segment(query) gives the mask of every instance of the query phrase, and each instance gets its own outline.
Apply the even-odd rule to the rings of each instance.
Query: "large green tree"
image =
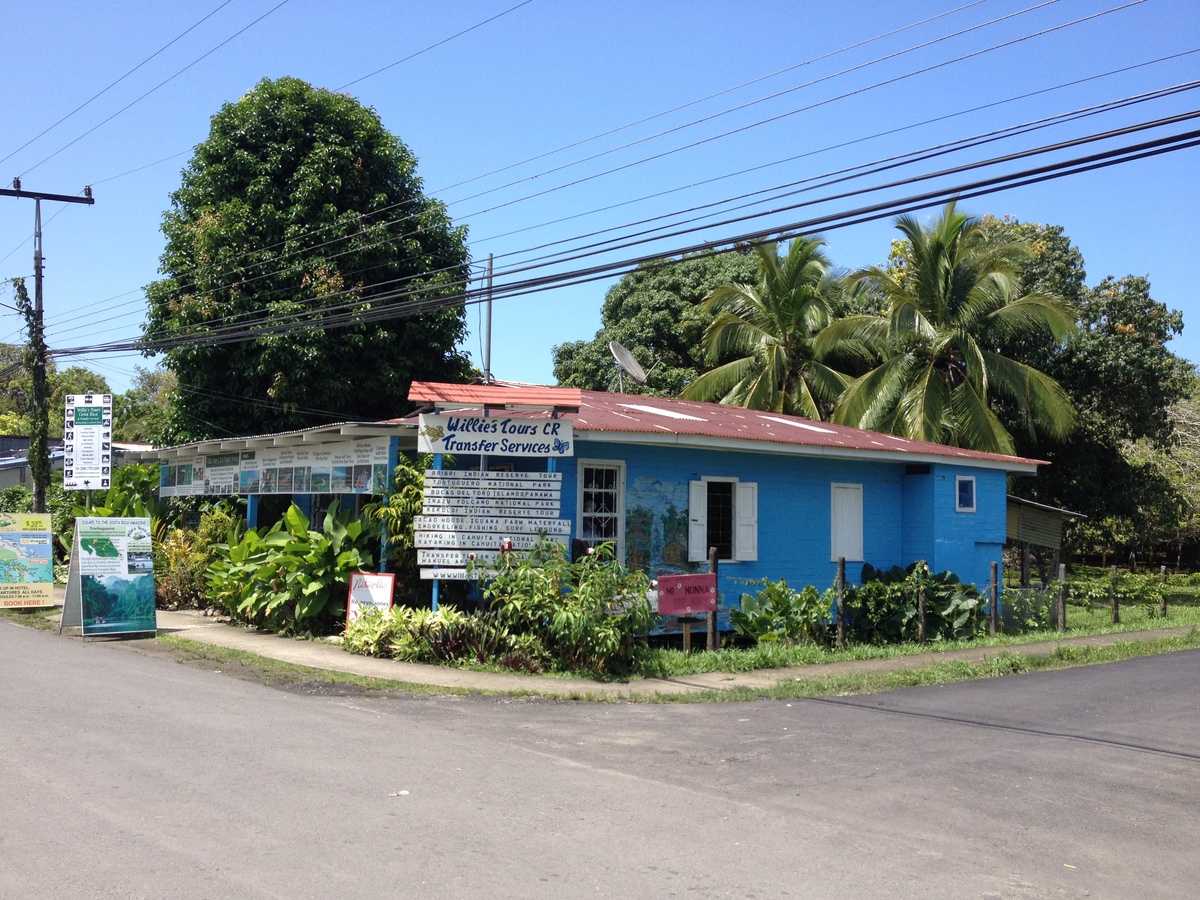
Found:
[[[467,359],[455,349],[465,332],[464,310],[452,300],[468,279],[464,229],[452,226],[442,205],[423,194],[414,156],[372,111],[346,95],[315,88],[296,78],[265,80],[236,102],[227,104],[213,117],[209,138],[197,146],[162,223],[166,244],[159,269],[165,277],[148,287],[147,353],[165,349],[167,364],[179,380],[162,437],[174,441],[297,428],[339,420],[388,418],[410,409],[405,397],[412,379],[464,380],[470,371]]]
[[[601,312],[602,327],[592,340],[570,342],[553,347],[554,373],[559,385],[609,392],[618,389],[618,370],[608,345],[614,339],[627,347],[650,374],[646,385],[639,387],[628,377],[623,378],[625,392],[673,397],[707,368],[703,336],[712,317],[702,312],[698,304],[715,288],[726,283],[751,283],[758,277],[755,257],[739,251],[719,254],[695,254],[676,260],[665,259],[643,264],[607,291]]]
[[[967,215],[950,202],[926,228],[912,215],[896,220],[907,249],[896,264],[853,272],[848,283],[883,305],[882,315],[851,315],[832,324],[818,339],[818,349],[856,342],[879,354],[880,363],[851,383],[838,402],[833,421],[918,439],[992,452],[1013,453],[1013,436],[992,407],[998,397],[1010,402],[1020,429],[1065,437],[1074,425],[1074,411],[1063,389],[1050,376],[1001,352],[1006,345],[1040,333],[1059,343],[1075,329],[1073,310],[1059,295],[1024,291],[1020,273],[1031,252],[1025,242],[990,239],[981,220]]]
[[[114,415],[114,439],[122,441],[160,443],[170,406],[170,398],[177,390],[177,381],[172,370],[160,368],[151,369],[135,365],[135,377],[130,389],[113,397]]]
[[[848,380],[828,364],[814,346],[816,335],[829,325],[837,311],[841,292],[840,280],[832,273],[823,238],[802,236],[794,238],[782,257],[774,245],[753,248],[759,271],[755,284],[730,283],[716,287],[706,298],[700,309],[712,318],[704,336],[709,363],[734,357],[699,376],[683,390],[684,399],[711,400],[744,407],[823,419]]]

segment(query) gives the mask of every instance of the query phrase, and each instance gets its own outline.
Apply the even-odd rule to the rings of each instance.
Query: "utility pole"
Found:
[[[491,364],[492,336],[493,269],[493,254],[489,254],[486,273],[486,298],[484,310],[485,314],[483,362],[483,381],[485,385],[490,384],[492,379]]]
[[[31,370],[32,386],[32,406],[30,444],[28,456],[33,482],[33,512],[45,513],[46,495],[50,475],[48,437],[49,417],[47,390],[47,354],[44,340],[43,303],[43,266],[41,216],[41,200],[94,205],[91,187],[85,186],[83,197],[22,190],[20,178],[13,178],[13,189],[0,189],[0,196],[35,199],[34,263],[35,291],[32,322],[28,322],[30,343],[37,348]]]

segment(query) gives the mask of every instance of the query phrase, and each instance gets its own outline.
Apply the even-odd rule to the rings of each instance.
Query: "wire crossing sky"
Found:
[[[294,76],[356,96],[414,151],[427,193],[446,202],[455,224],[466,225],[476,269],[496,254],[493,372],[501,379],[550,383],[552,345],[594,336],[605,289],[634,261],[755,234],[768,238],[804,222],[827,228],[833,262],[848,268],[883,262],[894,234],[892,212],[959,188],[966,210],[1061,225],[1084,254],[1090,285],[1109,275],[1150,274],[1153,297],[1183,311],[1188,327],[1172,349],[1200,362],[1200,311],[1190,286],[1200,243],[1194,212],[1200,199],[1200,151],[1189,138],[1199,106],[1200,10],[1191,0],[970,0],[893,4],[869,0],[801,5],[773,0],[615,0],[601,5],[542,0],[464,0],[459,3],[232,0],[160,5],[136,0],[114,6],[51,0],[42,9],[58,30],[51,45],[30,16],[6,16],[0,157],[26,189],[71,194],[95,185],[95,207],[43,205],[47,338],[63,365],[87,364],[123,391],[137,366],[153,364],[132,350],[146,315],[142,287],[157,278],[161,219],[194,146],[207,137],[210,117],[266,77]],[[0,278],[32,275],[32,203],[0,197]],[[19,319],[0,306],[0,341],[22,341]],[[213,321],[212,338],[246,336],[245,322]],[[383,288],[396,304],[423,302],[410,285]],[[469,305],[469,352],[479,360],[478,307]],[[383,214],[400,229],[416,227],[398,207]],[[352,314],[354,297],[330,299]],[[479,282],[463,287],[477,301]]]

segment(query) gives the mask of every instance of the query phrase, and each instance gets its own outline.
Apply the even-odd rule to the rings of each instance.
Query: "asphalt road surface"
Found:
[[[1200,894],[1200,650],[1107,665],[844,699],[701,705],[595,704],[486,698],[382,698],[336,694],[320,685],[287,692],[131,652],[128,643],[83,642],[0,622],[0,898],[524,897],[957,898],[1041,897],[1192,898]]]

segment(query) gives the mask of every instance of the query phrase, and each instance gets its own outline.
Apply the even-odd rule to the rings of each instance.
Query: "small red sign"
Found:
[[[713,612],[717,611],[717,598],[716,575],[711,573],[686,575],[674,574],[664,574],[657,579],[658,611],[660,615],[687,615]]]

